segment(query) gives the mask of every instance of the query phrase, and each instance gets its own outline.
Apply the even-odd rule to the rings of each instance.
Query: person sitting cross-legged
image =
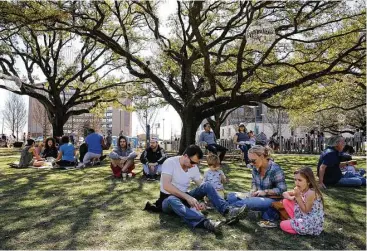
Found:
[[[207,124],[204,124],[204,131],[200,134],[199,141],[199,142],[203,142],[206,144],[206,148],[211,152],[215,154],[219,154],[217,153],[220,152],[219,159],[220,157],[220,162],[222,162],[228,149],[216,143],[216,140],[215,133],[210,131],[211,128],[209,123],[205,123]]]
[[[75,148],[73,144],[69,142],[69,136],[65,136],[64,134],[61,139],[61,144],[62,144],[59,149],[58,155],[56,160],[56,164],[61,167],[75,166],[76,164],[76,157],[75,159],[76,152]]]
[[[128,148],[128,142],[126,137],[124,136],[120,136],[118,142],[118,144],[110,154],[109,156],[111,160],[111,168],[114,176],[118,178],[122,177],[124,181],[125,180],[127,176],[127,174],[131,173],[133,177],[135,174],[131,172],[135,168],[134,161],[137,155],[129,146]]]
[[[206,182],[202,183],[201,175],[197,166],[203,154],[199,146],[195,145],[190,145],[185,151],[182,156],[171,157],[164,162],[162,166],[162,174],[160,184],[160,197],[156,203],[157,207],[162,209],[163,213],[174,213],[183,219],[190,227],[194,228],[199,227],[208,229],[209,231],[218,232],[224,221],[217,222],[207,219],[199,210],[205,209],[205,204],[197,202],[207,196],[210,200],[214,207],[218,212],[227,217],[227,224],[237,221],[245,215],[246,211],[246,206],[239,208],[232,208],[225,200],[220,197],[215,189],[210,183]],[[194,181],[198,187],[188,192],[191,181]]]
[[[329,139],[329,146],[321,153],[318,164],[317,169],[317,175],[319,178],[319,188],[325,188],[330,185],[335,185],[353,187],[357,187],[363,185],[363,177],[358,176],[350,173],[343,174],[341,170],[348,163],[341,163],[341,153],[345,146],[345,139],[341,136],[334,136]]]
[[[143,165],[143,171],[146,176],[147,176],[148,180],[155,180],[160,172],[161,174],[161,170],[163,162],[167,159],[164,149],[160,147],[156,138],[152,138],[150,141],[150,145],[142,154],[141,153],[140,160]]]

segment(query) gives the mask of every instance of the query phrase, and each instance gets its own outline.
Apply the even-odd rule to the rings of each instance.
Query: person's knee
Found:
[[[208,182],[205,182],[203,183],[199,186],[205,190],[214,190],[214,188],[212,184]]]

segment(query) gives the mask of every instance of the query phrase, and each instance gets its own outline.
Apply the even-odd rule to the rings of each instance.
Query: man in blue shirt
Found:
[[[340,159],[340,155],[345,145],[345,139],[341,136],[335,136],[330,138],[329,145],[321,154],[318,164],[317,169],[317,175],[319,178],[319,188],[326,188],[325,184],[326,185],[354,186],[361,186],[362,182],[362,178],[354,176],[347,172],[344,176],[340,168],[346,165],[345,163],[341,163]]]
[[[86,137],[85,142],[88,148],[88,152],[84,155],[83,161],[84,162],[77,166],[79,167],[83,167],[88,164],[94,159],[98,159],[99,160],[102,154],[102,147],[104,148],[106,147],[103,139],[102,135],[95,133],[94,129],[89,129],[89,135]]]
[[[210,131],[211,128],[209,123],[205,123],[207,124],[204,124],[204,130],[201,134],[200,133],[199,142],[204,142],[208,150],[213,153],[216,154],[217,154],[219,150],[220,153],[219,158],[220,158],[220,162],[222,162],[226,153],[226,152],[228,149],[216,143],[216,140],[215,133]]]

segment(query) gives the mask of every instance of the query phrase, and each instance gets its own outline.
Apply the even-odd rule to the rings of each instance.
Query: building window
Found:
[[[224,137],[224,129],[222,129],[222,137]]]

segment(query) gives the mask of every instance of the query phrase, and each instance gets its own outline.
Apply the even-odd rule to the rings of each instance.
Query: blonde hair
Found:
[[[219,164],[220,164],[220,160],[218,156],[214,154],[210,154],[207,156],[207,160],[208,166],[215,166]]]
[[[253,153],[259,156],[263,155],[266,159],[270,159],[271,152],[271,148],[268,146],[255,145],[256,146],[252,146],[249,150],[248,153]]]

